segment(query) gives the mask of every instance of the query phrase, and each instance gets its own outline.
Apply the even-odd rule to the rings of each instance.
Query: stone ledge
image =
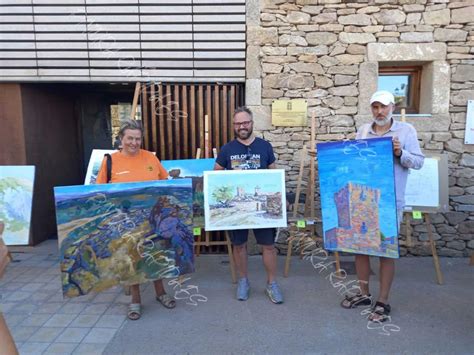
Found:
[[[429,61],[444,60],[446,59],[447,47],[445,43],[422,43],[418,44],[404,43],[369,43],[367,52],[369,61],[383,62],[386,61],[408,61],[412,60],[421,61]]]

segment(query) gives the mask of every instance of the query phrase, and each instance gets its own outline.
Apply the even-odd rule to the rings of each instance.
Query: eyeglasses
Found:
[[[241,122],[235,122],[233,123],[235,127],[239,127],[242,126],[247,127],[253,122],[251,121],[243,121]]]

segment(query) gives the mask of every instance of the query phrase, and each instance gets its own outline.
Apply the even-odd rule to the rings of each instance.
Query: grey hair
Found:
[[[236,109],[234,112],[233,119],[239,113],[240,113],[244,112],[248,114],[253,121],[253,114],[251,110],[247,107],[245,106],[241,106],[237,108]]]
[[[140,121],[128,119],[127,119],[122,122],[118,135],[121,138],[123,138],[125,131],[126,130],[128,129],[133,130],[140,130],[140,131],[143,136],[143,129]]]

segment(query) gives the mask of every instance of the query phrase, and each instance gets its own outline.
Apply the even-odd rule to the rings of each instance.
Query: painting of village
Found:
[[[105,154],[111,154],[117,151],[117,150],[94,149],[91,154],[85,179],[84,185],[95,184],[96,182],[97,176]]]
[[[67,298],[84,295],[92,291],[99,292],[117,284],[130,285],[158,279],[174,277],[194,271],[192,223],[192,188],[190,179],[182,179],[133,183],[105,184],[81,186],[55,187],[54,191],[55,197],[63,293]]]
[[[268,170],[237,170],[204,172],[204,179],[205,229],[209,231],[218,230],[228,230],[287,227],[286,212],[285,183],[284,170],[278,169],[270,169]]]
[[[0,166],[0,221],[4,221],[5,227],[3,235],[3,239],[6,245],[29,245],[31,214],[32,210],[33,192],[35,170],[35,166]]]
[[[204,228],[204,204],[203,181],[203,175],[204,171],[212,171],[214,167],[215,161],[214,159],[184,159],[180,160],[165,160],[160,162],[168,172],[169,176],[173,179],[192,178],[193,200],[193,223],[194,227]]]
[[[396,201],[394,179],[392,141],[390,137],[362,140],[325,143],[317,144],[320,188],[324,237],[324,247],[329,250],[393,258],[399,258]]]

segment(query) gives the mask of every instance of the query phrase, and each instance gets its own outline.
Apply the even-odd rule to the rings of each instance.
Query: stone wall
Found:
[[[247,44],[246,103],[255,112],[255,127],[258,134],[271,142],[276,150],[278,166],[287,170],[287,186],[291,191],[295,189],[302,147],[310,141],[310,127],[275,127],[271,125],[271,104],[273,99],[288,98],[306,98],[308,102],[308,118],[315,112],[317,119],[317,142],[354,138],[357,127],[371,120],[368,99],[377,87],[378,66],[389,63],[423,65],[421,101],[422,115],[407,118],[417,129],[423,150],[427,153],[447,153],[449,158],[450,212],[432,215],[438,252],[445,256],[466,256],[474,251],[474,145],[463,144],[467,105],[467,99],[474,99],[474,1],[420,0],[247,0]],[[401,254],[430,255],[426,227],[419,222],[414,222],[415,247],[406,249],[402,237]],[[316,206],[319,214],[319,200],[316,196]]]

